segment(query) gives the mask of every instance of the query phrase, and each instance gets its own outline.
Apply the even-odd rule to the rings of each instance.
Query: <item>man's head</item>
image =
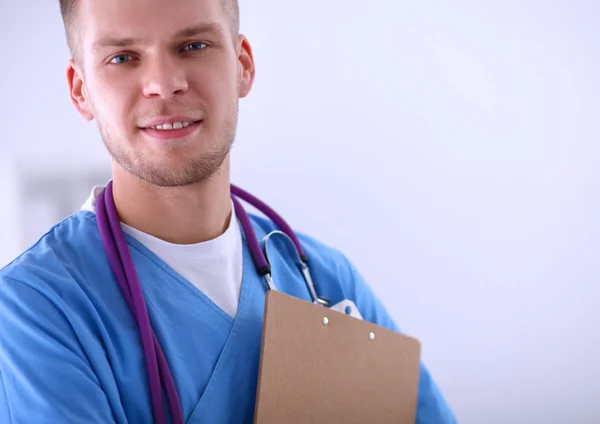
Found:
[[[61,9],[73,58],[69,63],[67,74],[72,100],[81,115],[90,120],[96,119],[103,140],[115,163],[128,172],[158,186],[180,186],[202,181],[215,173],[227,157],[235,136],[239,99],[249,94],[254,78],[254,65],[251,48],[245,37],[239,35],[239,16],[237,0],[87,0],[61,0]]]

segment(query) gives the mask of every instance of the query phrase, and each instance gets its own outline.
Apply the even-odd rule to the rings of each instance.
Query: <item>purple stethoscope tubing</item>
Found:
[[[183,412],[173,377],[159,342],[151,326],[141,286],[124,235],[113,198],[112,182],[111,180],[98,196],[95,207],[98,227],[102,244],[114,276],[131,311],[138,325],[148,378],[153,415],[155,424],[166,424],[166,418],[163,399],[162,386],[164,388],[170,412],[172,424],[184,424]],[[307,263],[307,258],[297,237],[287,223],[272,209],[254,196],[238,187],[231,185],[231,195],[234,207],[247,241],[257,272],[262,276],[270,276],[271,268],[261,248],[248,215],[237,198],[246,201],[268,217],[291,239],[299,254],[302,262]]]

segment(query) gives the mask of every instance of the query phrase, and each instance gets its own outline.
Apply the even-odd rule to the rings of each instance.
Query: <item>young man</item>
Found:
[[[239,33],[238,0],[60,0],[71,55],[67,73],[70,95],[77,110],[86,120],[95,120],[112,160],[112,196],[141,285],[150,320],[173,375],[184,420],[189,423],[250,423],[253,418],[260,351],[265,284],[255,269],[230,196],[230,149],[236,130],[239,99],[250,93],[256,71],[249,41]],[[137,323],[115,279],[99,233],[96,199],[108,193],[98,187],[83,209],[55,226],[32,247],[0,272],[0,423],[149,423],[155,418]],[[397,331],[395,323],[355,269],[342,254],[306,236],[300,236],[321,294],[334,304],[345,299],[353,300],[364,319]],[[418,423],[452,423],[456,421],[425,367],[421,368],[418,404]],[[282,292],[310,299],[300,273],[286,265],[287,253],[276,251],[271,258]],[[252,225],[259,239],[276,227],[271,221],[252,216]]]

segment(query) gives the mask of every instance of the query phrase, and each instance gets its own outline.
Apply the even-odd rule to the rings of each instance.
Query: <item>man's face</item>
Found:
[[[254,78],[254,68],[251,50],[245,38],[232,35],[230,18],[218,0],[80,0],[76,13],[77,41],[81,54],[79,66],[71,60],[68,74],[72,98],[80,113],[88,119],[96,119],[103,140],[114,161],[128,172],[158,186],[180,186],[199,182],[215,173],[228,155],[236,130],[239,98],[248,95]]]

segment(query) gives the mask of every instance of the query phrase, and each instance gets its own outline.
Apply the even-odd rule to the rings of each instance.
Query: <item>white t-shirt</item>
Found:
[[[153,236],[121,223],[123,230],[144,245],[181,276],[186,279],[208,297],[219,307],[231,317],[235,317],[238,305],[242,278],[242,238],[241,229],[233,208],[233,212],[228,228],[222,235],[215,239],[205,242],[189,245],[180,245],[166,242]],[[95,212],[95,201],[103,187],[94,187],[90,196],[81,209]]]

